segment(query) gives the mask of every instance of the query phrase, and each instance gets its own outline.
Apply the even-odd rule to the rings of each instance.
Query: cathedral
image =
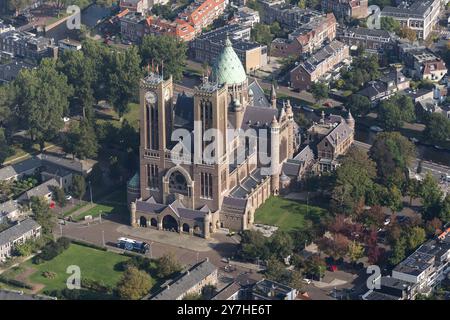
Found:
[[[249,81],[242,64],[227,38],[225,47],[214,65],[211,76],[206,78],[190,93],[183,92],[175,93],[172,78],[165,79],[162,75],[151,72],[140,83],[140,171],[128,182],[128,200],[130,205],[132,227],[149,227],[200,236],[206,238],[221,227],[236,231],[248,229],[252,226],[256,209],[264,203],[269,196],[279,194],[281,170],[283,164],[297,153],[299,145],[298,130],[289,101],[278,109],[275,88],[271,89],[270,98],[266,96],[257,81]],[[214,148],[211,153],[213,161],[195,157],[203,154],[212,144]],[[204,138],[208,129],[214,129],[222,134],[210,139]],[[183,135],[178,135],[179,130],[189,132]],[[174,156],[174,149],[183,151]],[[244,135],[234,134],[243,131]]]

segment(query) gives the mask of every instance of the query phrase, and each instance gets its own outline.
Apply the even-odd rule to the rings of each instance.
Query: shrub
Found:
[[[34,288],[30,285],[24,282],[14,279],[7,278],[3,276],[0,276],[0,282],[2,282],[8,285],[28,289],[32,289]]]

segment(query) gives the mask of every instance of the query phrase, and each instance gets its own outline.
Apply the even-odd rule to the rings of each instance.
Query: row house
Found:
[[[25,243],[26,241],[38,239],[41,235],[41,226],[37,222],[30,218],[18,222],[13,226],[1,232],[0,233],[0,261],[4,261],[11,256],[14,251],[14,249],[17,245]]]
[[[399,53],[400,59],[404,62],[409,76],[421,80],[430,80],[434,82],[439,82],[447,73],[447,68],[445,62],[428,49],[424,47],[419,47],[406,44],[401,44],[399,47]]]
[[[311,53],[320,48],[321,48],[324,42],[334,40],[336,36],[336,20],[333,14],[329,13],[310,21],[298,28],[289,35],[288,39],[276,38],[271,45],[271,52],[273,56],[282,57],[297,56],[302,53]]]
[[[194,29],[196,34],[201,33],[202,29],[207,27],[224,12],[226,7],[228,4],[228,0],[206,0],[202,1],[196,0],[183,12],[179,14],[179,18],[189,23]]]
[[[351,48],[353,47],[362,48],[369,53],[378,54],[392,51],[396,49],[396,41],[392,35],[388,31],[382,30],[363,28],[349,28],[340,31],[337,35],[337,39],[342,42],[346,44]]]
[[[338,64],[349,64],[351,59],[349,52],[349,47],[341,42],[335,40],[310,56],[306,61],[302,62],[290,72],[290,77],[291,87],[300,90],[309,90],[312,84],[318,81],[322,77],[323,77],[328,73],[336,69]]]

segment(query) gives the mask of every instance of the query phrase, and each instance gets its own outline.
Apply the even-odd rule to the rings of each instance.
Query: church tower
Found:
[[[273,194],[278,195],[279,191],[279,165],[280,143],[280,126],[275,116],[274,117],[270,125],[271,131],[271,188]]]
[[[160,201],[162,201],[159,192],[161,188],[162,173],[165,167],[164,154],[170,142],[173,120],[172,116],[173,104],[173,85],[171,75],[168,80],[164,80],[162,75],[155,73],[150,73],[147,77],[141,80],[140,85],[140,108],[141,112],[140,117],[140,174],[141,198],[146,199],[153,195]],[[154,194],[150,193],[154,190]]]
[[[277,107],[276,102],[277,104],[277,98],[275,86],[272,82],[271,93],[271,104],[272,108],[276,109]]]

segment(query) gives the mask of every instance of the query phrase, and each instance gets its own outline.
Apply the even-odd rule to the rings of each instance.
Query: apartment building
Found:
[[[140,42],[145,34],[162,35],[168,35],[176,37],[183,41],[190,41],[194,39],[196,35],[202,32],[203,28],[208,26],[223,13],[228,2],[227,0],[205,0],[203,1],[195,1],[191,4],[173,21],[169,21],[156,16],[151,16],[145,17],[145,15],[132,11],[119,18],[121,33],[124,38],[133,42]]]
[[[247,73],[258,69],[267,64],[267,46],[250,41],[251,26],[247,26],[247,27],[236,24],[231,24],[203,34],[199,36],[190,43],[190,56],[195,60],[201,62],[206,62],[213,66],[216,59],[224,49],[227,36],[228,36],[232,44],[234,50],[238,56]]]
[[[120,1],[119,5],[121,10],[123,10],[127,9],[131,12],[142,13],[140,14],[147,12],[149,9],[149,0],[120,0]]]
[[[31,239],[32,240],[38,239],[41,235],[41,226],[37,222],[30,218],[18,222],[13,226],[1,232],[0,233],[0,261],[4,261],[11,256],[16,245],[21,244]]]
[[[208,26],[224,12],[226,7],[228,4],[228,0],[196,0],[188,6],[183,12],[178,15],[179,19],[183,20],[189,23],[194,29],[196,34],[201,33],[202,29]]]
[[[333,12],[336,17],[339,21],[346,20],[344,21],[349,21],[352,19],[365,19],[368,15],[368,0],[322,0],[321,5],[322,10],[326,12]]]
[[[409,283],[413,286],[411,297],[413,298],[418,294],[429,294],[438,283],[443,280],[445,276],[450,270],[450,228],[448,228],[435,239],[429,241],[420,246],[416,251],[396,266],[392,272],[392,277]]]
[[[290,34],[287,39],[275,38],[271,45],[271,53],[273,56],[282,57],[297,56],[302,53],[311,53],[320,48],[321,48],[324,42],[334,40],[336,36],[336,20],[333,14],[329,13],[321,16],[318,16],[299,27]]]
[[[4,52],[9,54],[13,57],[18,57],[34,61],[39,61],[43,58],[49,57],[53,58],[57,57],[58,48],[54,43],[53,39],[35,35],[31,33],[21,31],[11,30],[1,33],[0,34],[0,52]]]
[[[291,30],[295,30],[298,27],[313,20],[322,15],[323,14],[315,10],[307,9],[302,9],[297,6],[286,4],[283,0],[279,1],[261,0],[259,2],[262,8],[261,22],[265,24],[271,24],[277,21],[281,26]]]
[[[411,3],[411,1],[403,1],[398,7],[385,6],[381,12],[381,17],[390,17],[398,21],[402,27],[407,27],[415,31],[418,39],[426,39],[430,34],[436,24],[437,23],[441,8],[441,0],[416,0]]]
[[[302,62],[290,72],[290,79],[291,85],[294,89],[305,90],[310,89],[312,84],[318,81],[322,77],[326,76],[326,74],[337,70],[339,64],[349,64],[351,59],[349,52],[349,47],[341,42],[335,40],[310,56],[306,61]]]
[[[239,7],[235,13],[234,14],[233,21],[240,24],[244,26],[248,26],[253,27],[254,25],[255,24],[260,22],[260,17],[259,12],[250,8],[246,7]]]

